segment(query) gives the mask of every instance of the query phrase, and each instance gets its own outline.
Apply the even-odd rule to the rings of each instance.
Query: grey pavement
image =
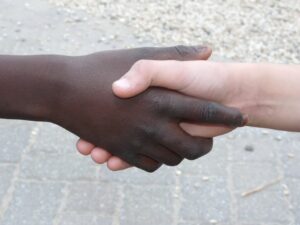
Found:
[[[92,160],[77,153],[75,147],[76,137],[56,125],[46,123],[0,120],[0,225],[149,225],[157,224],[168,225],[207,225],[211,224],[230,225],[300,225],[300,134],[252,128],[243,128],[221,137],[216,138],[213,153],[195,161],[185,161],[178,167],[163,167],[157,173],[149,174],[133,169],[115,173],[108,171],[105,167],[94,164]],[[105,18],[94,16],[81,9],[71,9],[56,6],[45,1],[34,0],[20,1],[0,0],[0,54],[65,54],[74,55],[85,54],[106,49],[121,48],[132,46],[152,45],[150,41],[142,41],[136,38],[131,26]],[[300,52],[296,49],[296,54],[299,60]]]

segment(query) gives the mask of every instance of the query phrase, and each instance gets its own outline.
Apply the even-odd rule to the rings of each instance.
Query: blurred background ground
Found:
[[[296,133],[280,132],[263,129],[243,128],[215,140],[214,151],[201,159],[191,162],[185,162],[177,168],[165,167],[151,175],[134,169],[116,173],[109,172],[105,167],[96,165],[89,159],[77,154],[75,148],[76,137],[51,124],[30,122],[0,120],[0,225],[83,225],[87,224],[108,225],[145,225],[149,224],[196,225],[209,224],[232,225],[300,225],[300,219],[300,157],[300,135]],[[294,0],[218,0],[214,1],[170,0],[165,1],[127,0],[26,0],[0,0],[0,54],[60,54],[79,55],[107,49],[147,46],[164,46],[176,44],[207,44],[214,48],[213,59],[231,61],[294,63],[300,63],[300,0]],[[252,191],[268,185],[256,193]]]

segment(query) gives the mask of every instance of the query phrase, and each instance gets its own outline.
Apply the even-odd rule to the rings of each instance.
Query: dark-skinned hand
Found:
[[[183,158],[195,159],[204,155],[212,149],[212,139],[190,136],[179,127],[179,122],[186,121],[201,123],[220,124],[230,126],[243,126],[243,118],[238,110],[214,103],[185,96],[172,91],[157,88],[153,88],[136,97],[128,99],[120,99],[112,94],[111,84],[129,70],[133,63],[140,59],[196,59],[195,55],[199,55],[199,48],[176,47],[167,49],[144,48],[138,49],[110,51],[77,57],[70,57],[67,61],[67,70],[64,80],[65,85],[64,96],[60,103],[59,109],[55,117],[54,122],[95,145],[102,147],[131,164],[146,171],[153,172],[163,164],[176,165],[181,162]]]

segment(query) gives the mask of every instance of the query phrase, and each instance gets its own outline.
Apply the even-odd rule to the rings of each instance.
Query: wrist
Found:
[[[59,56],[0,56],[0,73],[1,77],[0,84],[0,117],[11,119],[20,119],[42,121],[53,121],[65,88],[64,87],[64,75],[68,67],[67,64],[67,57]]]
[[[239,63],[223,63],[227,76],[227,88],[229,91],[223,104],[233,107],[238,108],[243,114],[247,115],[249,119],[248,124],[250,126],[255,126],[257,123],[257,116],[260,112],[264,108],[268,107],[260,96],[261,96],[260,80],[261,78],[259,75],[259,68],[254,68],[255,64]]]
[[[58,118],[60,118],[64,107],[64,98],[70,95],[70,87],[72,84],[71,78],[72,74],[74,57],[66,56],[49,56],[47,60],[48,61],[47,66],[49,69],[45,71],[43,85],[45,89],[45,95],[41,97],[44,99],[42,106],[44,110],[40,115],[36,114],[33,116],[41,119],[39,120],[46,121],[56,123]]]

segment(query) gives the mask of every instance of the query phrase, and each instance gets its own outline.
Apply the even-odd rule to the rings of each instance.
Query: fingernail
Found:
[[[198,45],[193,47],[197,50],[197,52],[201,53],[202,52],[206,52],[209,48],[205,46]]]
[[[117,87],[123,89],[130,89],[131,86],[128,80],[123,78],[124,79],[121,79],[117,81],[116,80],[113,84],[114,87]]]

